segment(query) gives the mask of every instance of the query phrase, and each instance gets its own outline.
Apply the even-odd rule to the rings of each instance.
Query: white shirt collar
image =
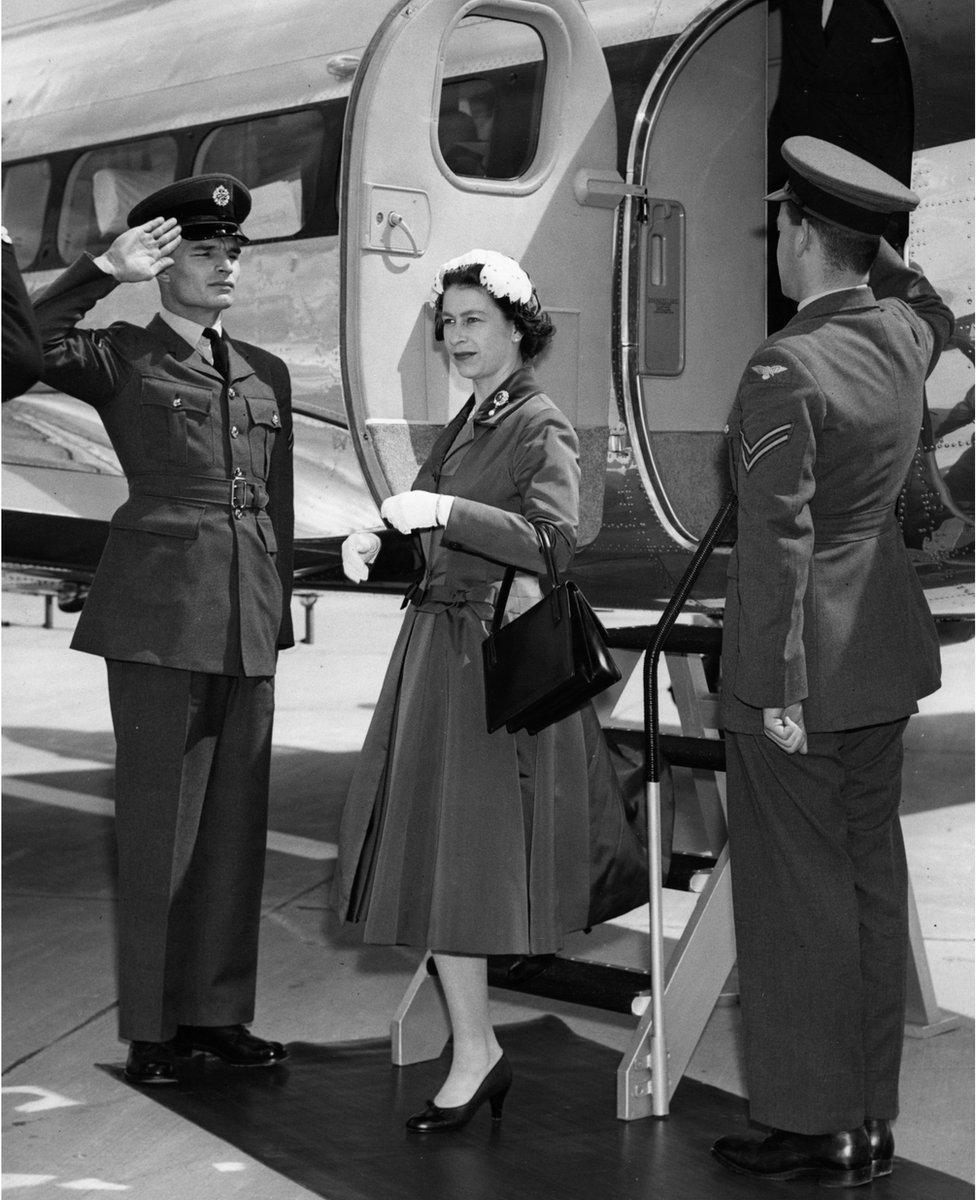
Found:
[[[201,342],[204,342],[204,329],[208,327],[161,308],[158,313],[159,317],[182,339],[194,348],[199,348]],[[217,319],[210,328],[214,328],[219,335],[223,331],[219,315]],[[210,352],[209,343],[206,343],[207,349],[206,357],[210,360]]]
[[[869,285],[868,283],[842,288],[832,288],[812,295],[799,302],[797,308],[798,312],[815,301],[827,296],[844,292],[863,289],[868,291]]]

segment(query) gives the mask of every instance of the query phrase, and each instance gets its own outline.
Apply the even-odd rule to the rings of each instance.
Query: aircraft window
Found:
[[[58,248],[62,258],[69,262],[85,251],[100,253],[126,228],[126,216],[135,203],[176,178],[177,146],[175,139],[167,135],[142,141],[106,147],[83,154],[72,169],[65,191],[58,231]]]
[[[51,175],[50,164],[45,159],[10,166],[4,173],[2,197],[3,205],[3,222],[13,243],[17,261],[21,269],[26,269],[36,257],[41,242],[44,214],[50,188]]]
[[[445,76],[439,103],[438,140],[444,163],[458,176],[512,180],[526,174],[534,159],[538,145],[545,77],[545,50],[539,34],[527,24],[474,16],[461,21],[448,40]],[[469,68],[487,60],[509,63],[504,69],[473,71]]]
[[[201,147],[195,168],[197,172],[227,172],[240,178],[251,190],[252,208],[245,224],[246,233],[253,240],[291,237],[308,225],[315,210],[326,122],[321,111],[301,110],[224,126],[211,133]]]

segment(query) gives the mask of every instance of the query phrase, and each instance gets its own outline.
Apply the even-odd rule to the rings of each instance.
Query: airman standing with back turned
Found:
[[[952,329],[952,315],[919,272],[905,265],[880,236],[892,212],[912,210],[919,200],[908,188],[858,157],[814,137],[796,137],[783,144],[789,185],[767,199],[779,201],[777,262],[784,294],[799,302],[797,315],[753,354],[740,384],[728,428],[732,473],[738,498],[738,539],[730,560],[723,644],[723,710],[728,762],[728,817],[747,1083],[752,1119],[774,1128],[764,1140],[722,1137],[712,1150],[726,1166],[753,1177],[776,1180],[812,1177],[829,1186],[855,1186],[890,1173],[904,1020],[907,947],[907,873],[899,819],[903,731],[920,698],[939,688],[939,652],[935,628],[895,519],[895,503],[915,451],[922,417],[923,384]]]

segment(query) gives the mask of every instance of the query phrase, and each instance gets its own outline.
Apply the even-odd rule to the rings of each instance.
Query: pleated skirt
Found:
[[[364,924],[364,941],[467,954],[548,953],[560,949],[566,933],[587,926],[590,880],[589,847],[588,750],[579,713],[533,736],[501,730],[489,735],[486,728],[482,658],[485,624],[468,605],[430,611],[412,608],[406,613],[343,812],[333,898],[343,919]]]

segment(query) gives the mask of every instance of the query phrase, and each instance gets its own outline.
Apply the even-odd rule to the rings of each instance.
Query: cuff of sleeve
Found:
[[[448,495],[438,494],[435,506],[435,519],[437,525],[446,528],[452,511],[455,497]]]

